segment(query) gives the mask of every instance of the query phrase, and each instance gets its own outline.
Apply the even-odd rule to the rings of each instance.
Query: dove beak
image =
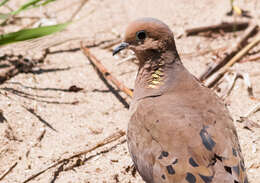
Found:
[[[113,56],[120,52],[122,50],[128,47],[130,45],[128,43],[124,42],[123,42],[113,50]]]

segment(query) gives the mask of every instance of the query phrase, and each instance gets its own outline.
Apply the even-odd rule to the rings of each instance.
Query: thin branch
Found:
[[[0,181],[6,177],[13,169],[17,166],[18,162],[15,162],[12,166],[3,173],[0,177]]]
[[[67,171],[73,170],[78,167],[84,165],[87,161],[92,159],[97,156],[107,153],[111,151],[120,145],[125,143],[126,141],[126,139],[125,138],[121,138],[117,143],[110,147],[106,148],[103,150],[99,151],[96,153],[87,157],[82,158],[78,158],[73,164],[68,166],[69,167],[65,167],[68,163],[69,162],[65,162],[60,165],[54,173],[53,179],[52,179],[50,183],[54,183],[62,172]]]
[[[96,153],[97,154],[91,155],[90,156],[83,159],[84,160],[79,159],[72,165],[64,169],[64,171],[68,171],[73,169],[74,168],[79,166],[84,165],[84,163],[93,158],[101,154],[107,153],[109,152],[119,145],[124,143],[126,142],[126,138],[123,138],[116,143],[116,144],[111,147],[108,148]]]
[[[211,76],[211,77],[206,80],[205,85],[210,88],[214,86],[216,82],[220,81],[219,80],[225,73],[229,68],[230,67],[236,62],[240,60],[245,54],[247,54],[250,49],[251,49],[260,42],[260,34],[259,34],[254,38],[255,39],[251,42],[235,55],[232,59],[227,62],[227,64],[218,71]]]
[[[33,110],[35,109],[24,107],[25,109],[26,110],[36,117],[38,120],[46,126],[50,128],[52,130],[56,132],[58,132],[50,123],[45,120],[38,114]]]
[[[133,96],[133,92],[123,84],[121,83],[113,76],[111,74],[103,65],[93,54],[92,55],[89,49],[84,47],[82,41],[81,43],[81,48],[86,57],[88,58],[103,75],[106,79],[110,81],[115,85],[116,85],[118,89],[122,91],[126,94],[131,97]]]
[[[126,135],[125,131],[121,130],[119,130],[103,140],[92,147],[86,150],[82,151],[81,151],[70,156],[66,158],[60,159],[62,160],[57,160],[57,162],[51,165],[37,173],[31,176],[24,181],[22,182],[25,183],[26,183],[34,179],[48,170],[57,166],[74,158],[84,155],[93,151],[100,147],[104,146],[117,140],[122,137]]]
[[[206,79],[211,75],[222,67],[237,53],[245,46],[249,38],[256,33],[258,29],[258,25],[252,25],[247,29],[242,37],[238,41],[235,45],[235,46],[230,48],[227,52],[226,56],[219,62],[212,65],[213,66],[208,67],[206,71],[199,77],[200,81],[204,81]]]
[[[234,22],[228,23],[226,22],[222,23],[216,25],[206,26],[194,28],[188,29],[185,31],[187,36],[191,35],[195,35],[202,32],[215,31],[223,30],[226,31],[235,31],[242,30],[248,27],[249,23],[247,22]]]

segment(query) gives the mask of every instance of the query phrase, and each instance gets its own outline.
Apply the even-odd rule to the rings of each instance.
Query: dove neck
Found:
[[[151,96],[159,96],[166,92],[171,90],[177,82],[176,82],[179,77],[185,68],[183,66],[178,55],[177,51],[170,51],[159,54],[161,55],[155,55],[152,57],[147,57],[150,59],[145,60],[141,60],[138,72],[135,85],[134,98],[138,100],[144,98]]]

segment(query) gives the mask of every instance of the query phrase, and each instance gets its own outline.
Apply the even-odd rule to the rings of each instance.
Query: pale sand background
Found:
[[[35,68],[33,73],[22,73],[11,79],[0,86],[1,90],[0,105],[7,122],[0,123],[0,175],[14,163],[18,162],[17,166],[1,181],[5,183],[22,182],[32,175],[47,167],[58,160],[80,151],[91,147],[111,134],[121,129],[125,130],[127,125],[128,111],[108,89],[98,76],[95,71],[81,51],[74,51],[49,54],[43,63]],[[29,57],[38,57],[42,54],[41,48],[60,41],[81,37],[84,42],[99,41],[116,38],[117,35],[122,35],[126,26],[130,21],[140,17],[149,16],[161,19],[170,26],[177,37],[183,33],[185,29],[197,26],[210,25],[233,19],[225,15],[230,9],[228,0],[209,1],[205,0],[163,0],[159,3],[155,0],[89,0],[75,18],[76,22],[70,25],[66,31],[37,42],[9,46],[1,50],[2,53],[21,53]],[[108,152],[98,155],[72,170],[61,171],[55,181],[54,176],[59,167],[50,169],[30,182],[47,183],[45,182],[67,183],[105,182],[142,183],[141,179],[137,174],[134,178],[131,173],[132,169],[128,170],[132,163],[127,150],[127,145],[124,143],[117,146]],[[227,33],[222,36],[218,34],[208,37],[197,36],[189,37],[183,36],[175,40],[183,62],[190,71],[198,77],[205,69],[207,64],[213,61],[215,53],[201,54],[204,50],[230,47],[244,33],[243,32]],[[260,183],[260,130],[255,128],[251,131],[244,129],[241,123],[235,122],[242,147],[250,183]],[[111,50],[96,47],[91,50],[116,77],[128,87],[133,88],[137,68],[136,64],[129,62],[117,65],[118,59],[112,56]],[[60,0],[42,9],[33,9],[28,12],[22,13],[21,16],[37,16],[44,17],[46,13],[58,22],[63,22],[69,19],[79,6],[81,1],[77,0]],[[225,100],[235,120],[244,115],[257,103],[249,98],[243,80],[238,79],[230,96]],[[260,60],[241,64],[236,64],[234,68],[249,73],[256,96],[260,97]],[[257,0],[239,0],[237,5],[249,11],[255,20],[260,20],[260,2],[256,3]],[[51,51],[65,50],[79,47],[79,40],[72,40],[62,45],[51,48]],[[28,24],[32,20],[24,20],[1,30],[5,32],[17,30]],[[35,116],[25,108],[33,109],[35,113],[57,130],[57,133],[45,125]],[[77,93],[61,91],[74,85],[85,89]],[[112,147],[117,141],[86,155],[86,158],[104,149]],[[260,124],[260,111],[250,118]],[[16,1],[16,3],[10,3],[10,7],[16,8],[26,1]],[[45,129],[46,133],[39,143],[37,139]],[[259,54],[259,46],[253,50]],[[130,102],[124,93],[120,94]],[[69,104],[76,101],[78,104]],[[71,162],[63,168],[70,166]],[[13,91],[18,91],[24,94],[18,93]]]

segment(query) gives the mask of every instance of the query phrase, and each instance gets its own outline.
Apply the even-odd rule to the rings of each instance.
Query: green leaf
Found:
[[[6,4],[9,0],[3,0],[0,4],[0,6],[2,6]]]
[[[12,15],[15,15],[21,12],[22,11],[23,11],[34,5],[35,5],[41,1],[43,0],[30,0],[30,1],[21,6],[18,10],[11,12]]]
[[[26,10],[31,7],[37,7],[47,5],[47,4],[55,1],[57,0],[30,0],[30,1],[22,5],[18,10],[11,12],[12,15],[15,15],[21,12],[22,11]],[[40,3],[41,1],[45,1],[44,2]]]
[[[55,0],[30,0],[30,1],[24,4],[19,8],[18,9],[7,14],[1,14],[0,12],[0,19],[4,19],[3,20],[0,24],[0,26],[3,26],[6,22],[12,15],[16,15],[20,13],[22,11],[24,11],[30,8],[36,8],[40,6],[44,6],[52,2],[57,1]],[[4,0],[0,3],[0,7],[9,1],[10,0]]]
[[[12,43],[33,39],[49,35],[62,30],[66,28],[71,22],[66,22],[68,23],[54,25],[50,26],[45,26],[37,28],[28,29],[24,29],[16,32],[7,33],[7,34],[0,35],[0,46]]]
[[[46,1],[42,3],[39,5],[37,5],[37,7],[40,6],[44,6],[48,4],[49,3],[56,1],[57,0],[46,0]]]

